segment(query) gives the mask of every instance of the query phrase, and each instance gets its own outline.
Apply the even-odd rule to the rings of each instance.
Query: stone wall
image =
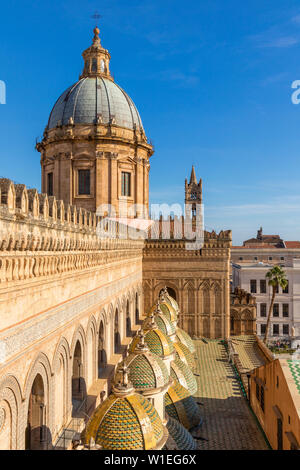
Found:
[[[112,238],[124,228],[113,222],[108,222],[106,237],[99,238],[96,233],[97,217],[92,213],[70,206],[22,185],[15,185],[9,180],[3,178],[0,182],[0,310],[1,314],[0,329],[0,448],[10,449],[24,449],[26,445],[25,437],[28,432],[28,416],[35,416],[31,408],[40,407],[43,418],[43,430],[39,448],[50,448],[63,428],[71,420],[75,360],[80,366],[79,378],[82,396],[87,399],[89,413],[107,393],[115,364],[120,360],[122,352],[128,343],[130,334],[134,332],[143,301],[142,286],[142,253],[144,241]],[[99,350],[105,359],[105,366],[99,374]],[[38,383],[42,392],[35,392]]]
[[[231,231],[217,233],[213,232],[204,232],[204,244],[201,249],[191,250],[187,249],[187,243],[185,239],[177,240],[173,238],[166,240],[160,239],[147,241],[145,245],[143,265],[143,283],[145,302],[145,310],[149,309],[154,302],[161,289],[166,286],[173,290],[180,308],[179,325],[194,337],[221,338],[227,338],[230,333],[230,315],[229,294]]]

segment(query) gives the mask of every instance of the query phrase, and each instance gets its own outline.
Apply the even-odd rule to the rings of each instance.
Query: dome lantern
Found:
[[[110,75],[109,66],[111,56],[108,51],[102,47],[99,35],[100,31],[98,27],[95,27],[93,31],[94,33],[93,42],[91,46],[87,49],[82,54],[84,61],[84,68],[83,72],[80,77],[80,79],[88,77],[104,77],[113,80],[112,76]]]

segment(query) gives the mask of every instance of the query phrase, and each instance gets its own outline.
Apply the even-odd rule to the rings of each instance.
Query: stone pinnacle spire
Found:
[[[197,184],[197,181],[195,171],[194,165],[193,164],[190,178],[190,180],[189,184]]]

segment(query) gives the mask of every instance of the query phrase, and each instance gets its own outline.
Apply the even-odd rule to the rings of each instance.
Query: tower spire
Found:
[[[197,180],[194,166],[193,164],[191,172],[190,180],[189,184],[197,184]]]

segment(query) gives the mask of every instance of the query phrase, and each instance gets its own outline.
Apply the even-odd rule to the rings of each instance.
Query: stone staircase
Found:
[[[265,359],[257,343],[256,336],[252,335],[245,335],[243,336],[234,336],[230,338],[232,344],[235,351],[239,356],[240,363],[245,370],[249,371],[261,366],[265,364]]]

